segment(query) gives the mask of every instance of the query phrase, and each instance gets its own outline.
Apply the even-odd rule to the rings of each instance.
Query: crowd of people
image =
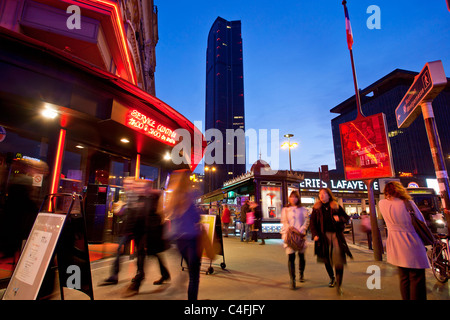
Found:
[[[388,235],[386,246],[387,262],[392,265],[398,267],[400,293],[403,300],[427,300],[425,269],[430,268],[425,246],[414,227],[408,207],[413,208],[416,218],[425,223],[424,217],[401,183],[394,181],[386,184],[384,191],[385,198],[379,202],[379,208],[388,230]],[[305,237],[309,226],[314,244],[314,253],[318,261],[323,263],[330,278],[329,287],[337,287],[337,294],[342,295],[342,288],[344,269],[348,257],[353,258],[344,236],[344,226],[350,218],[339,204],[330,189],[324,188],[319,191],[319,199],[313,207],[312,213],[308,216],[307,212],[301,205],[299,194],[295,191],[290,194],[288,206],[283,209],[281,221],[283,225],[282,231],[283,239],[287,238],[289,228],[294,227]],[[295,253],[299,255],[299,270],[300,282],[304,281],[306,241],[303,247],[295,250],[284,243],[288,257],[288,269],[290,280],[290,288],[295,290]],[[368,234],[370,231],[369,218],[364,218]]]

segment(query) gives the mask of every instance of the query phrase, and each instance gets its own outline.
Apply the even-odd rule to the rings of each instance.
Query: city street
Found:
[[[349,261],[344,272],[343,295],[337,295],[336,289],[327,287],[329,280],[323,265],[317,263],[313,253],[313,246],[310,242],[306,254],[305,283],[298,283],[295,291],[289,289],[289,279],[287,267],[287,260],[281,240],[266,240],[266,244],[240,242],[239,237],[224,238],[224,246],[226,269],[222,270],[219,264],[223,262],[223,257],[219,255],[212,265],[214,269],[213,274],[205,274],[210,262],[203,262],[200,281],[199,300],[401,300],[396,268],[386,263],[385,255],[382,262],[374,262],[372,251],[349,243],[354,259]],[[152,285],[160,276],[156,260],[146,259],[146,277],[138,295],[126,298],[122,296],[135,273],[136,261],[125,257],[121,265],[118,284],[111,286],[97,286],[101,281],[108,277],[112,260],[108,259],[92,263],[92,274],[95,300],[187,300],[187,290],[188,272],[181,270],[180,258],[175,248],[170,248],[165,254],[172,278],[170,283],[159,286]],[[448,283],[443,285],[436,281],[430,269],[426,271],[428,300],[449,300],[450,292]],[[378,266],[381,271],[381,289],[368,289],[366,283],[371,274],[366,271],[371,266]],[[66,300],[79,300],[88,299],[85,295],[73,290],[64,289]],[[60,299],[59,294],[52,298],[56,300]]]

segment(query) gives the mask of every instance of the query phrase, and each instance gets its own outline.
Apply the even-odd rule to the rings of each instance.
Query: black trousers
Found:
[[[289,260],[288,261],[288,267],[290,278],[293,280],[295,280],[295,252],[293,253],[288,255]],[[306,265],[304,252],[302,253],[298,252],[299,260],[299,270],[300,274],[303,274]]]
[[[399,267],[400,290],[403,300],[426,300],[427,298],[426,286],[425,269],[415,269]]]

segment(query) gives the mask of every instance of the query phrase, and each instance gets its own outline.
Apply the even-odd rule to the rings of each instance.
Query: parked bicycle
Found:
[[[443,283],[447,282],[450,277],[450,268],[449,261],[450,255],[449,240],[449,236],[442,234],[435,234],[436,240],[431,249],[429,257],[432,270],[435,277],[439,282]]]

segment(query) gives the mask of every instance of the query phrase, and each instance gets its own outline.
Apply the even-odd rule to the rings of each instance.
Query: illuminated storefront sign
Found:
[[[151,117],[148,116],[136,110],[130,110],[127,116],[126,123],[127,126],[136,130],[146,135],[169,145],[176,145],[176,133],[171,129],[159,123]]]
[[[390,145],[387,136],[385,115],[382,113],[358,119],[340,124],[340,132],[344,166],[346,180],[361,180],[375,178],[385,178],[394,176],[393,166],[391,160]]]
[[[331,180],[328,182],[321,181],[320,179],[313,179],[305,178],[300,184],[300,188],[312,189],[329,188],[332,190],[337,190],[360,191],[367,191],[367,185],[362,181],[354,180],[356,181],[338,180]],[[373,186],[374,190],[377,191],[379,190],[379,185],[378,181],[374,181]]]

